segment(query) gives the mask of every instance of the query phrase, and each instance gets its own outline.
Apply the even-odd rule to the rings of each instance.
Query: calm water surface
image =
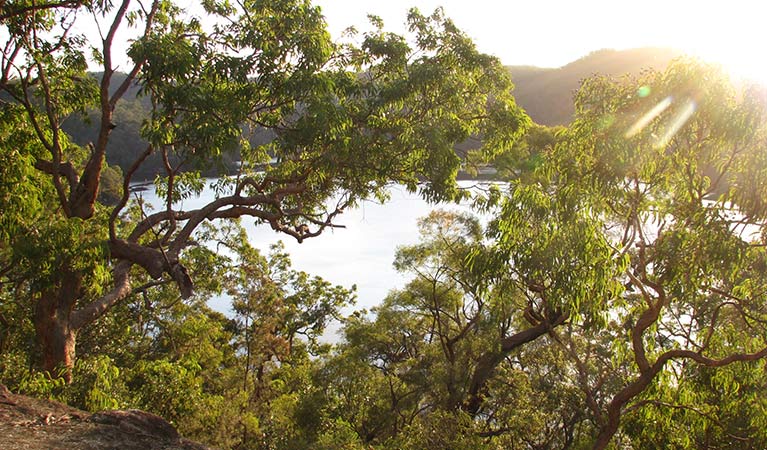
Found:
[[[346,287],[357,286],[357,302],[354,309],[368,309],[380,303],[390,290],[404,287],[408,280],[408,276],[395,271],[392,265],[397,246],[418,243],[417,220],[435,209],[468,210],[467,206],[454,204],[430,205],[414,193],[408,193],[402,186],[392,186],[390,199],[385,205],[370,201],[364,202],[356,209],[349,209],[337,218],[336,222],[347,227],[340,229],[328,229],[320,236],[308,239],[300,244],[291,237],[274,232],[268,225],[255,225],[253,220],[246,217],[243,221],[252,244],[266,255],[271,245],[281,240],[290,256],[295,269],[319,276],[332,283]],[[184,209],[196,208],[213,199],[213,191],[207,188],[200,197],[185,201]],[[225,313],[230,312],[229,299],[223,296],[211,300],[210,307]],[[161,203],[151,189],[140,194],[151,203],[157,206]],[[476,182],[461,182],[465,188]]]

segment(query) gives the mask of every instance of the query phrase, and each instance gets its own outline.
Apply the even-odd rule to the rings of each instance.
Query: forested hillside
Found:
[[[515,86],[514,95],[517,101],[537,124],[549,126],[568,124],[572,119],[574,110],[573,96],[583,80],[590,76],[598,74],[618,76],[626,74],[639,75],[643,69],[664,69],[673,58],[681,56],[679,52],[666,49],[647,48],[621,51],[609,50],[600,50],[560,68],[552,69],[524,66],[508,66]],[[118,103],[113,118],[115,126],[107,150],[107,162],[125,171],[146,146],[146,141],[140,136],[141,123],[149,117],[151,106],[147,97],[140,97],[137,85],[131,85]],[[74,142],[84,145],[95,140],[97,132],[97,112],[93,109],[85,119],[78,116],[71,117],[63,125],[63,129],[72,136]],[[135,174],[136,179],[151,179],[163,170],[160,155],[155,154],[149,156]],[[207,175],[232,172],[240,155],[235,148],[223,153],[220,164],[207,168]],[[251,145],[259,145],[270,139],[273,135],[265,133],[250,137]],[[476,144],[464,143],[459,146],[461,156],[465,156],[465,148],[477,148]],[[126,74],[115,73],[115,80],[122,80]],[[92,74],[99,80],[102,74]]]
[[[550,126],[567,124],[572,120],[574,112],[573,97],[583,80],[596,74],[618,76],[627,74],[638,75],[645,69],[663,70],[674,59],[682,56],[681,52],[669,49],[653,48],[641,48],[629,50],[599,50],[559,68],[542,68],[530,66],[508,66],[515,86],[514,94],[517,101],[537,124]]]
[[[767,91],[763,85],[735,86],[721,68],[688,57],[634,77],[587,76],[575,92],[572,121],[557,127],[538,126],[515,101],[510,73],[497,58],[485,54],[439,9],[428,15],[410,9],[406,36],[388,32],[379,18],[370,16],[372,31],[332,41],[321,10],[308,0],[205,1],[201,6],[208,28],[168,0],[46,3],[1,1],[0,120],[0,384],[14,392],[61,401],[88,411],[137,408],[162,416],[174,446],[180,434],[221,449],[317,450],[762,449],[767,447]],[[437,206],[465,200],[466,212],[437,208],[418,221],[418,242],[397,242],[393,264],[404,282],[369,311],[354,310],[356,270],[342,287],[294,268],[282,243],[259,249],[250,239],[246,224],[300,243],[348,232],[338,218],[366,201],[387,202],[394,184]],[[497,166],[499,182],[466,189],[455,181],[466,164]],[[114,38],[124,26],[136,27],[125,74],[116,73]],[[160,200],[152,206],[128,189],[148,169],[159,171],[154,187]],[[54,427],[78,414],[49,415],[28,424],[29,411],[3,407],[21,426]],[[119,418],[148,419],[147,413],[96,413],[97,423],[120,427]],[[71,32],[84,21],[95,21],[103,35],[93,41]],[[202,174],[220,171],[230,154],[242,159],[233,173],[209,181]],[[29,434],[15,432],[0,443],[3,449],[29,448]],[[581,60],[560,73],[585,76],[594,66]],[[228,315],[212,310],[207,303],[215,297],[232,301]],[[1,390],[0,402],[11,407],[27,401]],[[94,126],[75,141],[77,116]],[[333,344],[320,339],[333,321],[339,337]],[[455,147],[478,136],[462,160]],[[520,81],[529,86],[547,78],[541,73]],[[597,52],[585,60],[611,59],[612,52]],[[141,146],[124,144],[141,136]]]

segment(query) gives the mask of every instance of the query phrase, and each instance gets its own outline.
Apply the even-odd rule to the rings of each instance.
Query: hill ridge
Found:
[[[684,55],[682,51],[660,47],[642,47],[626,50],[604,49],[596,50],[583,57],[557,68],[544,68],[527,65],[506,66],[510,72],[515,85],[514,95],[518,104],[523,107],[536,123],[549,126],[565,125],[571,121],[574,112],[573,95],[584,78],[597,74],[620,76],[626,74],[639,74],[642,70],[651,69],[663,70],[671,61]]]

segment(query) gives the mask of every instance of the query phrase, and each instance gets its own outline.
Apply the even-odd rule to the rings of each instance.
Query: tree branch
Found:
[[[153,147],[150,143],[146,149],[134,162],[125,174],[123,181],[123,193],[121,199],[111,212],[109,220],[109,230],[110,240],[115,240],[116,238],[115,223],[120,212],[126,205],[130,197],[130,185],[132,177],[140,166],[153,151]]]
[[[536,339],[545,334],[551,329],[563,324],[569,316],[563,312],[556,312],[536,325],[519,332],[511,336],[506,337],[501,340],[500,350],[491,350],[480,357],[474,370],[468,391],[468,400],[462,408],[474,416],[479,410],[483,401],[482,392],[488,380],[500,362],[512,351]]]
[[[0,22],[22,15],[32,12],[60,8],[76,8],[82,5],[82,0],[64,0],[57,2],[47,3],[27,6],[25,7],[15,7],[7,8],[4,1],[2,7],[3,5],[4,12],[0,14]]]
[[[132,264],[126,261],[122,261],[116,265],[113,272],[114,282],[114,286],[112,290],[97,300],[80,309],[73,312],[71,318],[71,324],[74,329],[80,329],[90,324],[103,315],[114,305],[128,296],[131,292],[129,272]]]

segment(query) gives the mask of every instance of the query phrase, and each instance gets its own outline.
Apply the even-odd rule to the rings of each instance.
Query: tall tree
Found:
[[[571,304],[593,295],[604,295],[603,286],[585,281],[579,290],[570,290],[570,285],[561,285],[561,296],[548,296],[531,275],[543,264],[566,260],[560,266],[563,280],[574,279],[573,273],[588,275],[590,270],[617,272],[619,266],[597,254],[582,266],[562,257],[583,248],[572,243],[580,238],[596,249],[607,250],[606,241],[584,237],[582,221],[544,238],[536,220],[513,226],[517,242],[488,240],[478,219],[467,213],[435,211],[419,221],[421,243],[399,248],[394,266],[413,278],[404,289],[392,292],[375,311],[374,321],[360,314],[350,319],[345,326],[346,341],[328,362],[320,384],[327,386],[329,409],[351,426],[364,442],[400,448],[417,448],[429,439],[451,448],[460,442],[472,449],[482,441],[504,446],[525,442],[541,446],[572,442],[576,437],[575,425],[587,419],[566,380],[547,380],[553,373],[566,373],[570,368],[560,349],[550,348],[549,332],[566,324],[577,311]],[[524,260],[523,247],[549,238],[550,261],[539,256],[536,262]],[[443,420],[461,428],[448,436],[428,438],[430,430]],[[558,392],[540,392],[537,386],[556,386]],[[514,249],[520,252],[511,262],[507,254]]]
[[[595,271],[593,275],[614,286],[607,295],[585,298],[577,310],[602,312],[578,321],[586,340],[562,336],[555,329],[550,333],[567,351],[580,373],[580,385],[598,430],[593,448],[604,449],[619,431],[623,415],[660,407],[696,407],[652,395],[659,383],[683,389],[693,373],[767,357],[764,290],[767,282],[764,235],[766,198],[764,194],[765,97],[757,91],[737,92],[721,71],[694,61],[678,61],[662,73],[649,72],[639,80],[596,77],[586,81],[576,97],[576,118],[559,145],[550,154],[537,186],[543,191],[574,200],[574,211],[590,217],[590,231],[609,243],[607,258],[622,261],[624,270],[618,273]],[[545,289],[559,278],[561,272],[547,262],[540,269]],[[583,275],[565,281],[574,289],[580,289],[586,279]],[[584,245],[577,260],[582,262],[597,249]],[[603,343],[609,343],[606,359]]]
[[[422,194],[431,200],[451,199],[460,194],[453,181],[460,162],[452,145],[474,135],[483,135],[483,151],[489,156],[509,146],[530,121],[512,100],[510,79],[495,58],[478,53],[471,41],[438,11],[428,17],[413,9],[408,16],[411,39],[385,32],[379,18],[370,18],[376,29],[354,43],[334,44],[327,34],[321,11],[307,0],[202,2],[203,18],[188,18],[174,3],[165,0],[94,3],[64,2],[37,8],[22,1],[5,1],[3,58],[0,74],[5,141],[21,143],[2,149],[7,153],[32,148],[14,161],[24,175],[16,189],[40,189],[47,210],[25,215],[3,242],[2,276],[26,281],[18,285],[35,305],[35,322],[47,369],[72,366],[77,332],[99,318],[134,289],[130,272],[141,269],[156,280],[175,283],[184,298],[193,293],[192,275],[179,260],[202,222],[246,216],[300,241],[323,233],[345,209],[368,197],[386,198],[386,185],[396,181],[415,191],[423,180]],[[123,175],[123,193],[116,206],[108,210],[97,203],[106,147],[113,129],[115,106],[133,82],[151,100],[152,114],[141,130],[150,145]],[[215,200],[196,209],[183,209],[178,201],[198,193],[203,184],[193,170],[213,166],[223,150],[237,147],[242,155],[242,171],[217,183]],[[128,208],[132,177],[145,159],[153,153],[161,154],[166,174],[155,183],[165,202],[157,212]],[[71,144],[61,128],[67,117],[95,105],[99,111],[97,139],[83,150]],[[128,53],[131,58],[127,76],[112,86],[118,62],[114,53],[118,35],[126,27],[138,27]],[[271,131],[272,141],[252,149],[243,130]],[[97,22],[98,39],[76,33],[89,19]],[[101,66],[100,80],[88,76],[85,71],[95,63]],[[9,126],[15,121],[30,124],[28,129]],[[24,234],[45,237],[39,240],[21,239]]]

